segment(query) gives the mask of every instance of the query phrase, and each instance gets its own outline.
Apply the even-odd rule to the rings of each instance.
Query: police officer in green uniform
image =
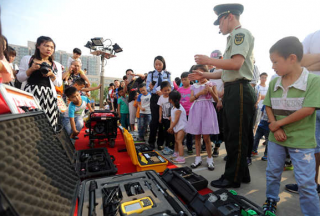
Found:
[[[249,31],[241,27],[239,20],[244,8],[242,4],[222,4],[214,7],[214,11],[218,15],[218,19],[214,23],[214,25],[219,25],[220,32],[224,35],[230,34],[227,39],[227,44],[223,59],[216,59],[203,55],[195,55],[195,60],[197,64],[212,65],[222,69],[220,72],[210,73],[203,73],[195,70],[193,74],[189,75],[190,79],[199,79],[203,77],[211,79],[222,79],[224,83],[223,109],[223,116],[225,143],[228,157],[226,163],[225,171],[221,178],[211,182],[211,186],[219,188],[234,187],[240,187],[241,183],[250,183],[250,176],[248,166],[246,161],[249,143],[252,140],[253,118],[255,110],[254,106],[256,99],[253,88],[249,84],[253,77],[253,59],[254,38]]]

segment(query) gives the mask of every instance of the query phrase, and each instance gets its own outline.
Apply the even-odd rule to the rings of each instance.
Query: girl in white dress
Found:
[[[169,133],[174,133],[175,139],[174,153],[172,154],[173,162],[183,164],[185,163],[184,152],[182,143],[185,135],[185,128],[187,123],[186,112],[182,105],[180,103],[181,95],[178,91],[174,90],[169,94],[169,102],[174,106],[171,110],[171,116],[170,127],[168,130]]]

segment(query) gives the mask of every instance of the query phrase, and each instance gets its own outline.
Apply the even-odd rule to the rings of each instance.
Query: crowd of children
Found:
[[[165,144],[164,150],[158,143],[158,148],[165,154],[170,155],[174,163],[185,163],[183,145],[186,144],[188,155],[194,155],[193,148],[195,148],[195,161],[191,165],[192,169],[202,165],[201,152],[201,137],[204,143],[204,149],[208,155],[206,164],[209,170],[214,170],[214,166],[213,157],[219,156],[219,147],[223,141],[222,100],[224,92],[222,80],[210,80],[203,78],[193,82],[187,76],[194,71],[207,72],[214,72],[215,68],[209,65],[193,65],[189,72],[183,72],[180,78],[176,78],[173,84],[175,90],[172,91],[172,85],[170,81],[152,82],[149,83],[149,91],[140,74],[138,79],[140,83],[137,88],[126,87],[126,85],[115,88],[116,81],[109,85],[109,94],[108,98],[113,99],[116,91],[117,93],[117,103],[118,107],[112,107],[113,101],[106,108],[117,112],[120,119],[120,124],[125,128],[133,131],[138,129],[139,137],[139,141],[146,141],[146,134],[152,118],[151,100],[154,88],[159,96],[156,102],[158,109],[158,123],[164,132],[158,133],[158,142],[161,138]],[[261,104],[266,94],[268,87],[266,83],[267,75],[265,72],[260,75],[260,84],[254,87],[259,95],[259,99],[257,101],[258,129],[252,142],[252,156],[256,156],[258,147],[260,140],[263,136],[268,143],[268,120],[265,108]],[[222,59],[222,53],[218,50],[212,51],[212,58]],[[127,79],[127,76],[132,76],[134,81],[134,75],[132,69],[128,69],[123,79]],[[266,148],[262,160],[267,160],[267,146]],[[211,141],[216,145],[212,151]],[[163,71],[163,67],[158,70]],[[137,128],[134,127],[137,122]]]
[[[318,194],[320,190],[317,180],[318,171],[314,172],[320,164],[316,162],[320,149],[316,148],[319,134],[315,138],[315,131],[319,129],[317,122],[320,117],[315,110],[320,108],[320,95],[317,90],[320,84],[320,76],[308,72],[306,68],[302,67],[303,47],[300,41],[294,37],[287,37],[280,40],[270,48],[270,58],[274,69],[278,76],[271,80],[270,85],[266,84],[268,73],[260,73],[260,85],[253,86],[257,98],[255,102],[256,109],[255,126],[252,130],[254,137],[249,148],[248,157],[257,156],[260,139],[265,137],[265,151],[261,160],[268,161],[266,176],[267,185],[266,190],[267,199],[263,207],[264,211],[275,213],[279,199],[279,191],[282,171],[288,162],[293,169],[297,184],[286,185],[287,190],[294,192],[299,192],[301,209],[304,215],[319,215],[320,211]],[[221,135],[223,122],[219,115],[222,115],[222,101],[224,94],[224,90],[219,81],[207,79],[209,71],[210,65],[199,64],[192,66],[191,72],[182,72],[180,81],[178,78],[172,85],[169,72],[165,71],[166,67],[163,57],[157,56],[154,61],[154,70],[135,79],[135,75],[131,69],[126,70],[126,77],[131,77],[129,81],[115,84],[111,83],[109,87],[108,98],[111,104],[105,108],[118,113],[121,126],[127,129],[135,130],[136,117],[138,120],[139,141],[145,141],[148,128],[153,132],[159,130],[158,137],[158,149],[160,150],[165,142],[164,154],[170,154],[174,163],[184,164],[186,161],[184,155],[184,142],[186,145],[188,154],[193,155],[193,138],[195,141],[195,161],[191,164],[191,168],[197,168],[202,164],[201,151],[201,137],[203,139],[207,156],[207,168],[211,171],[215,169],[213,156],[219,156],[219,148],[223,140],[223,135],[214,137],[210,135]],[[60,77],[67,82],[64,93],[68,109],[62,116],[62,124],[71,138],[76,138],[83,126],[83,119],[85,110],[93,111],[88,98],[84,94],[101,87],[91,87],[85,73],[81,71],[81,50],[76,48],[73,56],[68,61],[68,70]],[[149,136],[149,145],[154,148],[155,136]],[[193,83],[190,77],[194,77],[189,73],[196,73],[199,78]],[[222,55],[217,54],[210,57],[221,59]],[[28,69],[22,72],[26,73],[33,64],[31,58]],[[9,58],[14,58],[15,52],[11,50]],[[216,144],[212,153],[211,140]],[[21,71],[18,79],[23,82]],[[57,78],[52,77],[52,82]],[[213,69],[209,72],[215,73]],[[147,84],[143,83],[147,79]]]
[[[209,170],[214,170],[214,164],[212,155],[210,135],[219,134],[219,127],[216,110],[213,102],[218,103],[219,99],[218,92],[214,81],[210,81],[204,78],[198,81],[194,84],[189,80],[188,76],[191,72],[183,72],[180,79],[181,85],[176,90],[172,91],[172,85],[169,80],[165,81],[159,80],[149,83],[149,92],[145,83],[140,84],[137,88],[126,88],[119,87],[117,90],[119,97],[117,101],[118,105],[117,111],[120,118],[120,125],[126,129],[135,130],[136,117],[138,116],[138,125],[139,141],[145,141],[146,133],[152,118],[151,100],[153,93],[151,92],[155,89],[159,95],[156,101],[158,108],[158,123],[163,131],[158,133],[158,141],[162,138],[165,145],[162,153],[170,155],[174,162],[179,163],[185,163],[183,147],[184,139],[188,150],[188,154],[193,155],[193,137],[195,141],[196,156],[195,161],[190,167],[195,168],[201,164],[201,136],[205,142],[208,156],[207,161],[207,166]],[[194,65],[192,69],[204,72],[208,72],[208,67],[205,65]],[[123,89],[130,89],[126,94]],[[163,71],[164,67],[160,67],[159,71]],[[161,150],[162,145],[158,145],[158,149]],[[113,84],[109,86],[113,89]]]

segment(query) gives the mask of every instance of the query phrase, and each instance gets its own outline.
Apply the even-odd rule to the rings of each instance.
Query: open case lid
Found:
[[[54,132],[45,114],[42,112],[33,112],[22,114],[16,114],[0,115],[0,189],[4,195],[9,201],[18,215],[69,215],[73,214],[79,185],[79,180],[60,141],[54,136]],[[0,200],[0,206],[5,207],[3,202]]]
[[[132,135],[126,129],[121,126],[119,126],[121,132],[122,132],[126,146],[127,152],[129,155],[133,164],[134,165],[138,165],[138,159],[137,154],[134,143]]]
[[[57,131],[58,131],[56,135],[54,135],[58,138],[62,145],[63,149],[64,149],[67,156],[70,162],[70,163],[75,164],[77,156],[76,155],[76,151],[74,145],[71,140],[65,129],[62,125],[58,125],[58,127],[59,127]]]

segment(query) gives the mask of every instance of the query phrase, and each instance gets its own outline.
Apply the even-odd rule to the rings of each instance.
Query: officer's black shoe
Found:
[[[225,162],[226,160],[227,162],[227,155],[223,158]]]
[[[222,175],[220,179],[212,181],[211,184],[212,187],[221,188],[238,188],[242,185],[240,183],[236,182],[232,182],[224,178],[224,175]]]
[[[242,183],[250,183],[251,181],[251,177],[249,176],[245,177],[242,178]]]

